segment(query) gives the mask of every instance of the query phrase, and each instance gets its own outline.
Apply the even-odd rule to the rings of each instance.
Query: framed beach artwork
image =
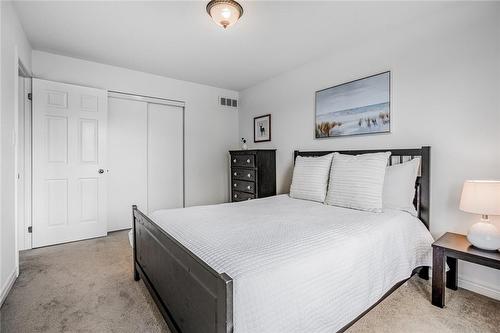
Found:
[[[254,118],[254,142],[262,142],[271,141],[271,115],[269,114],[267,115],[260,116]]]
[[[388,71],[325,89],[316,92],[315,101],[315,134],[316,138],[323,138],[366,134],[383,133],[389,133],[391,128],[390,91],[390,72]]]

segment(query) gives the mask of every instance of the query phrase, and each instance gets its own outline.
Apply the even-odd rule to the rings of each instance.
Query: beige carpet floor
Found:
[[[20,275],[0,311],[0,332],[168,332],[163,319],[142,282],[133,282],[131,252],[126,232],[117,232],[103,238],[32,250],[23,252],[20,259]],[[447,306],[443,310],[430,305],[430,283],[415,276],[350,328],[347,332],[500,332],[500,302],[462,289],[447,292]]]

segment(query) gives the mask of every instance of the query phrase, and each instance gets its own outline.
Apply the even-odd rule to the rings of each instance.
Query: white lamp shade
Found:
[[[500,215],[500,181],[486,180],[466,180],[463,187],[459,209],[466,212],[484,215]]]

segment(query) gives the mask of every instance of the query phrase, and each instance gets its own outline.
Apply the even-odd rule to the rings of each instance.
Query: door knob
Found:
[[[103,169],[99,169],[98,172],[99,174],[103,174],[104,172],[104,170]]]

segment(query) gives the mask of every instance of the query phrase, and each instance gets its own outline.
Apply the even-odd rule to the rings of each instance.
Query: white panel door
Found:
[[[37,247],[101,236],[105,236],[107,232],[106,175],[106,163],[107,92],[103,90],[42,80],[33,79],[33,116],[32,125],[33,157],[33,247]]]
[[[108,102],[108,158],[109,162],[108,187],[108,231],[132,228],[131,207],[135,203],[142,211],[147,211],[147,103],[128,99],[109,97]]]
[[[183,207],[183,108],[177,106],[154,104],[150,103],[148,106],[148,212],[150,213],[158,209],[177,208]]]

